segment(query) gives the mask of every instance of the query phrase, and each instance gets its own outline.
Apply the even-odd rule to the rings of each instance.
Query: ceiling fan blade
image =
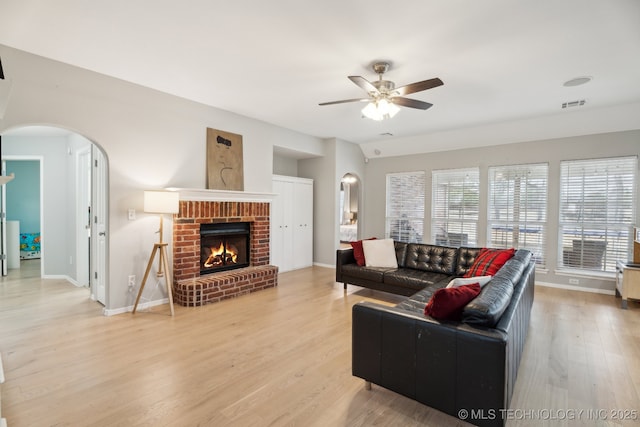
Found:
[[[397,105],[407,107],[425,110],[433,106],[433,104],[417,100],[407,98],[399,97],[393,97],[392,102]]]
[[[369,93],[374,93],[375,95],[379,94],[379,90],[370,82],[364,78],[360,76],[348,76],[349,79],[354,83]]]
[[[434,78],[432,79],[426,80],[410,84],[394,89],[393,92],[399,95],[405,95],[426,90],[443,85],[443,81],[438,78]]]
[[[337,104],[355,102],[366,102],[370,100],[369,98],[359,98],[355,99],[349,99],[329,102],[319,103],[320,106]]]

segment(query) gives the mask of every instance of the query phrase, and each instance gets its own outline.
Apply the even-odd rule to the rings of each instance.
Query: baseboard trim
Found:
[[[335,265],[329,264],[320,263],[314,262],[313,265],[316,266],[328,268],[332,268],[335,269]]]
[[[608,295],[612,296],[616,294],[614,290],[598,289],[569,285],[559,284],[544,282],[536,281],[535,284],[537,286],[541,286],[560,289],[576,291]]]
[[[168,298],[164,298],[164,299],[145,302],[143,303],[139,303],[136,311],[139,312],[142,310],[150,308],[159,305],[168,304]],[[109,309],[103,308],[103,315],[107,316],[111,316],[125,313],[133,311],[133,305],[128,306],[116,309]]]
[[[73,282],[69,276],[67,275],[56,275],[44,274],[40,277],[43,279],[58,280],[65,280],[70,282],[73,283]]]

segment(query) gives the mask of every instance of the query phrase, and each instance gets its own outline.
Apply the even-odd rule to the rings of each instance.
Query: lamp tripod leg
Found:
[[[171,316],[174,316],[174,310],[172,292],[172,279],[169,273],[168,257],[166,250],[166,246],[162,246],[160,256],[161,261],[164,266],[166,274],[165,283],[166,281],[167,294],[171,312]]]

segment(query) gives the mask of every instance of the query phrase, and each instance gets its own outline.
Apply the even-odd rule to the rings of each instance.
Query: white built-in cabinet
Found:
[[[311,266],[313,262],[313,179],[273,175],[273,191],[276,195],[272,202],[271,235],[271,264],[279,267],[279,271],[283,272]]]

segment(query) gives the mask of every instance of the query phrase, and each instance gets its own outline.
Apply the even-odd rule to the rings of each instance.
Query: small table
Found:
[[[621,307],[623,309],[627,309],[627,299],[640,299],[640,264],[633,263],[629,261],[622,261],[618,260],[616,264],[616,296],[622,296]]]

